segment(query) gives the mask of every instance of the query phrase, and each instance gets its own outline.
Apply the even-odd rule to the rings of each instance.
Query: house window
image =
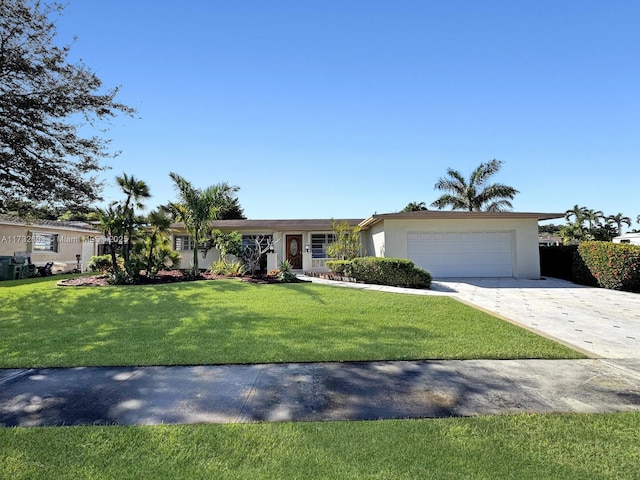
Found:
[[[326,250],[327,246],[335,241],[335,233],[322,233],[320,234],[311,234],[311,244],[312,258],[327,258]]]
[[[256,244],[256,239],[260,238],[260,246],[263,251],[272,241],[272,235],[268,234],[263,235],[242,235],[242,248],[243,252],[246,248],[255,248]]]
[[[190,236],[181,236],[174,236],[174,250],[179,251],[194,250],[194,245],[193,238]]]
[[[58,235],[54,234],[42,233],[34,232],[32,235],[32,252],[58,252]]]

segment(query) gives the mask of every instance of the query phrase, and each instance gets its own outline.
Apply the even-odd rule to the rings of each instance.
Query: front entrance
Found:
[[[286,258],[291,264],[293,269],[302,269],[303,262],[302,259],[302,235],[286,235]]]

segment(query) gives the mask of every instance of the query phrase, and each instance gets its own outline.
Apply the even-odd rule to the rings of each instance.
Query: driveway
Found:
[[[640,358],[640,294],[581,286],[567,281],[551,278],[536,280],[523,280],[503,278],[490,279],[445,279],[434,282],[433,290],[453,297],[521,325],[531,330],[581,350],[593,357],[614,358]]]

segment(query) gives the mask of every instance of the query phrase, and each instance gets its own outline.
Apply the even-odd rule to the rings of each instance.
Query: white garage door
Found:
[[[418,266],[426,269],[435,277],[513,277],[512,258],[513,260],[512,235],[508,232],[429,232],[427,233],[409,233],[407,249],[409,258]]]

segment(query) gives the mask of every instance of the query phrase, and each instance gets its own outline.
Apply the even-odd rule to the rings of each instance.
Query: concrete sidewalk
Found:
[[[143,367],[12,370],[0,371],[0,426],[175,424],[385,419],[442,417],[533,412],[578,412],[582,413],[640,411],[640,360],[591,360],[450,361],[376,362],[246,365],[175,367]]]

